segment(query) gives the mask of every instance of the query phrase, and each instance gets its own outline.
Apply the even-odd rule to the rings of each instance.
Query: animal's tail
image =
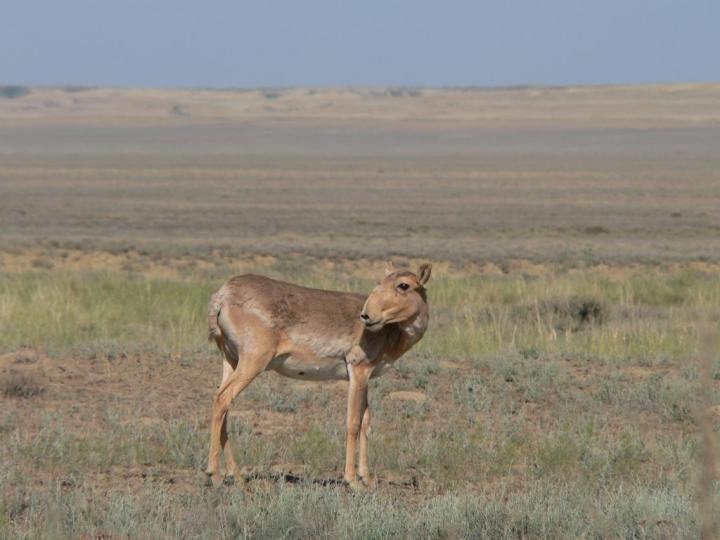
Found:
[[[218,318],[223,306],[224,296],[224,287],[212,295],[208,308],[208,341],[214,341],[219,344],[219,340],[222,336],[222,331],[219,325]]]

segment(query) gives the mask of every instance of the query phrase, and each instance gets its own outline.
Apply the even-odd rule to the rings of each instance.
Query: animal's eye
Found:
[[[407,291],[410,287],[410,285],[406,283],[401,283],[397,286],[400,290],[405,291]]]

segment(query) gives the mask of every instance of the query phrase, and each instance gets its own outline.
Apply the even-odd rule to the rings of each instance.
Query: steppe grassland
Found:
[[[227,94],[41,90],[0,103],[0,113],[16,127],[2,132],[0,323],[0,491],[0,537],[324,537],[661,538],[698,537],[707,505],[717,504],[717,484],[707,486],[698,420],[720,403],[717,349],[700,346],[707,328],[717,330],[719,310],[717,153],[713,151],[714,86],[628,89],[523,89],[491,93],[350,94],[269,93]],[[367,292],[374,285],[388,256],[411,268],[426,258],[435,262],[429,290],[433,326],[423,342],[388,375],[373,382],[370,401],[375,413],[371,461],[382,482],[375,492],[354,494],[341,487],[345,386],[302,383],[264,374],[237,400],[231,419],[233,451],[250,479],[247,485],[208,490],[204,485],[210,403],[220,375],[220,357],[205,341],[205,307],[209,294],[232,274],[253,271],[311,286]],[[265,124],[214,125],[206,120],[242,103]],[[462,101],[465,111],[450,111],[441,104]],[[413,124],[426,111],[436,124]],[[308,117],[303,102],[319,105]],[[383,129],[367,128],[384,117]]]
[[[439,266],[431,288],[433,331],[418,347],[419,352],[457,359],[524,350],[624,361],[634,359],[656,363],[697,354],[697,327],[709,317],[716,317],[720,300],[720,279],[713,264],[666,267],[594,267],[560,270],[552,266],[528,265],[528,271],[522,271],[522,263],[517,271],[506,273],[494,266],[453,269],[451,265]],[[148,273],[104,270],[85,272],[63,270],[61,265],[50,273],[36,270],[3,274],[1,283],[2,344],[8,351],[30,346],[63,355],[95,341],[116,341],[121,347],[179,354],[196,349],[204,340],[204,308],[210,295],[221,283],[216,271],[187,269],[180,261],[180,269],[169,267]],[[262,273],[309,286],[337,290],[370,291],[382,273],[382,264],[298,263],[296,267],[270,259],[271,263],[220,264],[227,276],[247,272]]]
[[[204,344],[204,309],[209,294],[221,281],[214,270],[187,270],[179,263],[158,264],[148,273],[111,270],[67,271],[59,260],[55,268],[2,274],[2,342],[7,351],[44,351],[67,369],[90,369],[138,387],[124,398],[101,392],[84,405],[74,404],[54,376],[32,371],[18,392],[30,390],[28,398],[10,400],[3,419],[7,530],[50,536],[102,529],[122,534],[178,534],[184,530],[206,537],[244,532],[270,536],[294,526],[300,535],[319,533],[352,536],[402,534],[486,534],[498,536],[591,535],[692,536],[696,530],[698,444],[694,419],[705,390],[698,362],[698,329],[716,319],[720,282],[713,267],[702,265],[661,268],[603,267],[563,270],[518,262],[516,269],[438,267],[430,289],[434,330],[391,376],[376,381],[371,395],[377,418],[372,450],[373,465],[388,481],[376,493],[345,498],[340,487],[331,487],[342,465],[342,389],[294,382],[267,375],[256,381],[235,407],[245,411],[233,420],[236,454],[258,479],[250,482],[250,491],[232,491],[222,496],[203,490],[199,473],[206,459],[206,412],[219,369],[218,355]],[[260,260],[236,267],[323,288],[370,290],[383,264],[283,262]],[[51,401],[42,416],[22,423],[16,414],[45,400]],[[268,478],[289,471],[298,476],[299,486]],[[179,414],[156,400],[184,401]],[[301,515],[316,505],[323,510],[309,523]],[[119,475],[134,479],[122,486],[112,480]],[[137,482],[148,474],[157,476],[155,483]],[[393,398],[399,390],[410,392],[410,398]],[[597,519],[586,521],[587,512],[597,512]],[[100,493],[112,494],[101,502],[94,498]],[[275,518],[264,518],[268,505]],[[331,485],[314,487],[316,479]],[[37,481],[49,487],[37,492]]]

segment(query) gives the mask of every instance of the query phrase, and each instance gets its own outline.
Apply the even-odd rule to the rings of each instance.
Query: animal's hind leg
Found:
[[[225,415],[222,424],[220,438],[221,442],[222,454],[224,458],[226,467],[226,475],[234,479],[236,477],[238,469],[229,442],[227,430],[227,425],[228,415]],[[237,359],[233,360],[230,354],[226,353],[223,363],[223,375],[220,387],[222,387],[233,372],[237,364]]]
[[[211,440],[207,472],[216,487],[222,482],[219,472],[219,460],[223,444],[222,434],[227,414],[232,400],[253,381],[256,376],[263,371],[272,356],[267,355],[255,357],[247,363],[241,361],[236,369],[217,393],[214,401],[211,425]]]
[[[218,486],[222,481],[219,471],[219,460],[223,446],[227,446],[226,417],[232,400],[251,383],[254,378],[265,369],[275,353],[277,341],[272,329],[267,327],[254,315],[233,312],[226,320],[232,337],[238,334],[233,329],[242,328],[243,341],[242,346],[233,339],[234,348],[240,351],[237,365],[220,387],[214,399],[211,426],[211,437],[207,473],[211,478],[214,485]],[[227,463],[229,468],[233,469],[234,461],[232,457]]]

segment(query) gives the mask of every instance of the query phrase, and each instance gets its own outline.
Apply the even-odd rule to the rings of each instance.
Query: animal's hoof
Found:
[[[211,472],[206,472],[207,477],[206,486],[209,487],[219,488],[223,484],[224,480],[222,475],[218,472]]]
[[[360,481],[356,479],[351,479],[353,480],[346,480],[347,485],[350,490],[353,491],[361,491],[365,490],[365,485]]]
[[[370,474],[362,478],[363,483],[367,488],[372,490],[376,488],[377,482],[375,475]]]
[[[222,483],[226,486],[242,486],[246,484],[248,480],[244,476],[240,475],[236,475],[235,473],[227,473]]]

